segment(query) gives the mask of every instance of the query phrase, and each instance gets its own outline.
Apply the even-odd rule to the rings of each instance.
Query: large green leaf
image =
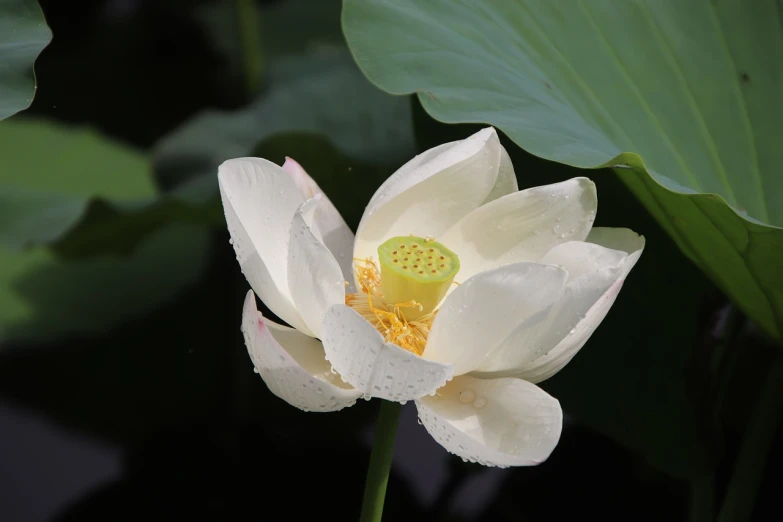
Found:
[[[51,40],[51,32],[45,23],[43,15],[35,0],[0,0],[0,121],[28,107],[35,92],[35,80],[33,72],[33,63],[38,55]]]
[[[770,334],[783,335],[783,274],[781,256],[783,245],[783,177],[779,171],[783,160],[783,46],[781,8],[779,0],[728,1],[710,0],[605,0],[562,2],[546,0],[520,0],[512,2],[344,0],[343,27],[355,58],[367,76],[384,89],[395,94],[416,92],[428,113],[445,122],[486,122],[501,128],[520,146],[540,157],[584,168],[615,166],[620,176],[688,256]]]
[[[11,248],[53,241],[73,226],[82,216],[91,200],[98,198],[131,208],[147,202],[157,195],[148,158],[139,152],[107,140],[89,129],[72,127],[41,120],[18,119],[0,123],[0,246]]]

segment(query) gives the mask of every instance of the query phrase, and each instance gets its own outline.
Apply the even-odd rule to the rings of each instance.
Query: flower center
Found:
[[[426,239],[413,236],[390,238],[378,248],[384,294],[387,300],[392,303],[415,301],[419,306],[405,308],[403,312],[407,319],[413,320],[432,312],[445,295],[459,269],[459,259],[452,251],[432,239]]]
[[[387,342],[391,342],[420,356],[423,352],[431,325],[437,312],[435,308],[446,294],[460,266],[458,257],[455,253],[433,239],[413,236],[401,236],[389,239],[378,248],[380,269],[372,259],[355,259],[355,271],[362,292],[346,295],[346,303],[372,324],[384,337]]]

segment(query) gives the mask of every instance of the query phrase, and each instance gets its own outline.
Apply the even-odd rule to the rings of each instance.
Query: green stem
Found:
[[[382,517],[386,489],[391,466],[394,446],[401,408],[401,404],[393,402],[382,400],[377,421],[375,426],[374,441],[365,486],[360,522],[380,522]]]
[[[779,352],[769,369],[744,434],[726,495],[717,522],[747,522],[752,515],[756,497],[761,482],[768,453],[780,423],[783,412],[783,356]]]
[[[249,98],[253,97],[257,91],[262,72],[263,62],[257,11],[255,5],[255,0],[235,0],[237,21],[242,55],[246,94]]]

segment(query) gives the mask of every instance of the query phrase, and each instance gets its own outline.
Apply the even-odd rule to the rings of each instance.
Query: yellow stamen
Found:
[[[372,259],[355,259],[355,266],[356,276],[361,292],[346,295],[345,301],[347,306],[352,308],[374,326],[383,336],[385,341],[393,343],[417,355],[422,355],[424,350],[431,326],[437,311],[432,311],[421,316],[414,320],[408,320],[404,315],[404,310],[421,310],[421,305],[413,300],[400,303],[388,303],[384,297],[380,270]]]

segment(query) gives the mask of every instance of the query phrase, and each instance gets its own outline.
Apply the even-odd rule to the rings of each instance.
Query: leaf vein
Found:
[[[696,119],[699,130],[710,154],[717,168],[718,175],[726,191],[726,197],[736,208],[737,200],[733,190],[727,178],[725,168],[719,155],[713,138],[707,126],[700,108],[696,102],[694,93],[684,76],[681,68],[669,45],[666,41],[660,29],[650,13],[645,3],[640,3],[641,11],[653,32],[655,41],[669,61],[676,76],[685,94],[690,108]]]

